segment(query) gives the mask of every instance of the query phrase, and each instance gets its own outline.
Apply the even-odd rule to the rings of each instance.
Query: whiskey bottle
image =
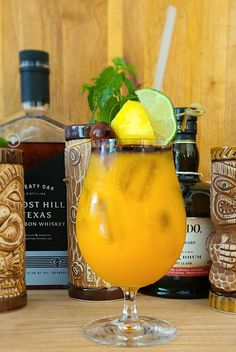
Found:
[[[186,240],[180,257],[172,268],[165,276],[155,283],[139,290],[142,292],[149,295],[172,298],[203,298],[208,296],[209,288],[209,282],[208,277],[211,263],[207,247],[207,241],[208,237],[213,230],[213,226],[210,217],[210,186],[207,182],[203,182],[198,171],[199,159],[199,153],[196,141],[197,127],[197,117],[201,114],[193,109],[189,111],[184,108],[175,109],[177,117],[178,130],[173,147],[174,159],[176,170],[181,187],[184,199],[187,219]]]
[[[25,191],[26,252],[26,282],[27,288],[54,288],[65,287],[68,282],[67,257],[66,195],[64,179],[64,124],[51,118],[49,112],[49,56],[47,52],[35,50],[22,50],[20,54],[21,96],[23,111],[10,118],[6,118],[0,125],[0,135],[6,138],[10,147],[18,148],[24,151]]]
[[[76,219],[77,207],[86,173],[91,153],[90,132],[92,125],[88,124],[83,125],[75,125],[67,126],[65,130],[66,147],[65,150],[65,168],[67,191],[67,216],[68,238],[68,271],[69,281],[68,292],[70,297],[86,300],[94,300],[98,301],[103,300],[114,300],[124,297],[121,288],[113,287],[108,283],[103,280],[91,269],[82,256],[79,249],[76,234]]]

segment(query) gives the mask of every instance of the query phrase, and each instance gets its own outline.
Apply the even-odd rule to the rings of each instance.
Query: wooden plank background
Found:
[[[24,49],[43,49],[49,51],[51,68],[51,109],[55,116],[64,116],[73,123],[88,122],[89,116],[85,95],[80,94],[82,83],[97,75],[111,60],[115,56],[122,56],[135,66],[139,75],[139,82],[146,86],[152,84],[168,5],[174,5],[177,10],[176,22],[162,91],[171,97],[175,106],[187,105],[193,102],[199,102],[205,105],[206,113],[199,121],[198,140],[201,160],[200,169],[206,179],[210,179],[210,148],[214,146],[227,145],[235,145],[236,125],[234,119],[234,108],[236,101],[236,0],[85,0],[0,0],[0,118],[12,114],[20,109],[18,62],[18,51]]]

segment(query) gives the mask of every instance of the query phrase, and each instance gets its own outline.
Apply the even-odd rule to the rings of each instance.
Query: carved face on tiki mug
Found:
[[[24,180],[23,167],[20,165],[0,163],[0,168],[0,311],[18,307],[23,305],[22,297],[25,295],[25,231],[24,222]],[[10,300],[10,306],[5,303]]]
[[[210,293],[210,305],[217,309],[236,313],[236,147],[212,148],[212,172],[211,195],[211,218],[217,230],[212,235],[209,248],[212,261],[212,265],[209,278],[211,283],[212,293]]]
[[[236,224],[236,148],[230,149],[230,153],[226,155],[225,152],[220,153],[216,147],[213,157],[217,159],[212,161],[212,179],[211,200],[212,204],[211,213],[212,220],[219,225],[223,225]],[[233,159],[226,159],[231,158]]]

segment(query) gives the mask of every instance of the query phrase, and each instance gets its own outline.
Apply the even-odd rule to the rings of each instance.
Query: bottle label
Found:
[[[67,237],[66,206],[66,188],[64,180],[64,143],[21,143],[21,149],[25,150],[24,157],[25,181],[25,213],[26,235],[26,285],[31,286],[38,285],[43,286],[52,285],[68,285],[67,252]]]
[[[67,251],[26,251],[26,281],[27,285],[34,286],[43,286],[64,285],[68,285]]]
[[[210,270],[211,262],[208,250],[208,246],[210,234],[214,231],[214,227],[212,223],[210,218],[187,217],[187,226],[186,237],[185,241],[180,257],[175,264],[170,270],[167,274],[167,276],[208,276]]]

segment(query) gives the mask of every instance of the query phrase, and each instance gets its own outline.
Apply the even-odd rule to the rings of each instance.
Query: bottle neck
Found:
[[[35,59],[34,61],[21,61],[20,70],[21,95],[21,99],[23,108],[27,114],[33,111],[40,112],[44,111],[48,111],[48,106],[50,102],[49,85],[49,69],[47,65]]]
[[[181,173],[182,172],[194,173],[198,173],[199,161],[199,153],[196,141],[196,134],[191,134],[193,135],[181,136],[177,136],[173,146],[174,158],[175,167],[177,172]]]
[[[49,110],[49,104],[47,103],[37,102],[33,102],[29,101],[27,102],[23,102],[22,105],[24,111],[27,116],[43,116],[47,114]]]

